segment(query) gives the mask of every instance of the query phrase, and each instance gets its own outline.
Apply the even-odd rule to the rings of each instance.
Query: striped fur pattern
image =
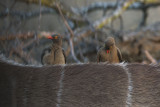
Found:
[[[28,66],[19,65],[6,62],[7,61],[0,60],[0,107],[54,107],[160,107],[160,66],[147,65],[137,64],[109,64],[105,63],[95,64],[82,64],[64,65],[44,66],[40,67]]]

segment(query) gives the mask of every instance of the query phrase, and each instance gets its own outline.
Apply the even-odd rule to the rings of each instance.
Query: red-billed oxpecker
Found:
[[[52,44],[49,48],[44,49],[41,56],[41,62],[43,65],[47,65],[62,64],[66,64],[66,57],[63,49],[62,48],[62,38],[61,36],[57,34],[54,34],[50,36],[47,36],[47,38],[52,40],[53,43]]]
[[[122,62],[122,56],[120,50],[116,47],[114,38],[112,37],[108,37],[106,41],[105,42],[104,47],[100,48],[97,54],[97,62],[99,63],[100,62],[104,62],[108,61],[110,63],[117,63]]]

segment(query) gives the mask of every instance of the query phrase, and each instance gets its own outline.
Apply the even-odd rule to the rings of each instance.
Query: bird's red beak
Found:
[[[51,36],[46,37],[49,39],[53,39],[53,37]]]

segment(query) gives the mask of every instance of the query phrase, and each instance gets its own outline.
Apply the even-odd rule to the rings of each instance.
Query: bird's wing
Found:
[[[117,54],[120,62],[122,62],[122,56],[120,51],[117,47]]]
[[[65,65],[66,63],[66,55],[64,49],[62,49],[63,54],[65,59]]]
[[[45,56],[46,52],[46,51],[51,52],[51,49],[50,48],[46,48],[42,51],[41,58],[41,63],[44,64],[43,61],[43,57]]]

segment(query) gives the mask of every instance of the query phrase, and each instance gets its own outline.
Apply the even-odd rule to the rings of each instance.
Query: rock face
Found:
[[[159,86],[160,78],[160,67],[156,66],[136,64],[126,64],[128,65],[120,64],[108,64],[104,63],[98,64],[89,64],[65,65],[35,67],[33,66],[22,66],[13,64],[0,60],[0,106],[3,107],[65,107],[127,107],[160,107],[160,84]]]

